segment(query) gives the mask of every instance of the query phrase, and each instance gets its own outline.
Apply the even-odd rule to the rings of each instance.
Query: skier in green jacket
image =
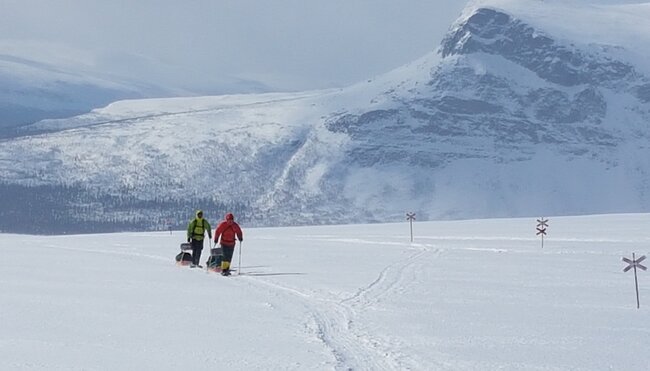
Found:
[[[202,268],[199,264],[202,251],[205,231],[208,235],[210,241],[212,237],[211,232],[211,227],[208,221],[203,218],[203,211],[199,209],[196,213],[196,217],[189,223],[187,231],[187,241],[192,243],[192,263],[189,267],[193,268],[197,267]]]

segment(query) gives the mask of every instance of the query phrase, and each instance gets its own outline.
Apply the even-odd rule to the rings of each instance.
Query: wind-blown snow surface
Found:
[[[359,225],[263,229],[245,228],[241,275],[226,277],[174,265],[173,259],[184,232],[59,236],[0,235],[3,257],[0,261],[0,369],[7,370],[216,370],[591,370],[648,370],[646,353],[650,346],[650,272],[639,271],[641,309],[636,309],[633,272],[624,273],[621,258],[650,253],[649,214],[551,218],[543,250],[535,232],[536,219],[504,219],[414,223],[414,243],[409,242],[409,224]]]

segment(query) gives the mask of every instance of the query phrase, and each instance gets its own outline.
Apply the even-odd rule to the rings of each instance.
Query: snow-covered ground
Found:
[[[536,218],[414,223],[414,243],[410,243],[409,223],[264,229],[244,228],[241,275],[228,277],[175,265],[173,260],[184,237],[184,232],[130,233],[99,235],[49,236],[0,235],[0,370],[473,370],[647,370],[650,366],[647,351],[650,347],[650,272],[639,271],[641,308],[637,310],[633,272],[624,273],[621,258],[650,254],[650,214],[617,215],[551,218],[543,249],[535,232]]]

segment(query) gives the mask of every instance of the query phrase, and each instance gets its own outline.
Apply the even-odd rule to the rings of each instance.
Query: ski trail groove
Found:
[[[388,361],[380,354],[366,346],[358,334],[351,332],[349,312],[332,299],[320,298],[314,293],[307,293],[255,277],[243,277],[255,282],[250,284],[258,289],[260,284],[270,288],[276,293],[280,292],[294,300],[283,300],[279,306],[297,302],[309,314],[310,318],[307,328],[319,339],[333,356],[336,370],[360,370],[364,369],[379,370],[399,370],[399,366]]]
[[[333,356],[336,370],[394,370],[415,369],[423,363],[395,348],[395,343],[403,343],[383,334],[377,335],[364,331],[362,327],[357,325],[357,318],[363,318],[363,311],[371,309],[382,299],[407,285],[408,272],[417,272],[424,255],[434,253],[436,257],[442,250],[432,250],[426,246],[421,246],[413,252],[407,250],[408,256],[385,267],[379,274],[377,278],[348,298],[342,299],[332,298],[317,292],[305,292],[256,277],[246,277],[251,283],[267,286],[295,300],[283,300],[282,306],[289,302],[298,300],[310,317],[306,326],[327,349]]]
[[[262,277],[242,276],[242,280],[231,281],[236,284],[245,283],[252,289],[263,290],[262,286],[272,289],[274,293],[281,295],[280,302],[272,306],[279,308],[288,305],[300,305],[308,315],[305,328],[319,340],[333,357],[333,368],[337,370],[395,370],[416,369],[423,364],[397,348],[396,344],[403,343],[385,334],[372,334],[362,328],[358,319],[363,318],[363,312],[374,308],[383,298],[388,297],[409,284],[409,274],[416,274],[422,266],[425,255],[433,253],[438,256],[442,250],[433,250],[426,245],[421,245],[416,248],[405,249],[407,256],[384,267],[373,281],[357,290],[354,294],[346,298],[335,298],[324,293],[300,290],[270,281]],[[83,248],[45,244],[42,248],[66,250],[98,254],[106,254],[167,261],[167,257],[158,256],[132,251],[119,251],[103,249]]]
[[[404,285],[405,277],[406,272],[411,272],[416,271],[414,267],[418,264],[422,256],[430,252],[429,248],[424,248],[419,251],[410,255],[406,258],[393,264],[387,266],[383,269],[375,280],[368,285],[360,289],[352,296],[341,301],[341,304],[347,304],[353,307],[361,307],[365,308],[377,302],[377,301],[395,291],[395,289]],[[440,254],[437,249],[435,254]]]

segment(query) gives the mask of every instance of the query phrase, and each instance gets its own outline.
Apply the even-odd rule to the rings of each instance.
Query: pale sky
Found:
[[[345,86],[383,73],[416,59],[437,48],[444,34],[466,4],[465,0],[186,0],[0,0],[0,54],[8,52],[2,45],[22,46],[47,45],[65,46],[91,55],[93,67],[103,72],[137,78],[159,84],[180,87],[204,93],[219,92],[221,87],[242,80],[258,81],[274,90],[302,90]],[[38,57],[48,59],[54,54],[49,49]]]

